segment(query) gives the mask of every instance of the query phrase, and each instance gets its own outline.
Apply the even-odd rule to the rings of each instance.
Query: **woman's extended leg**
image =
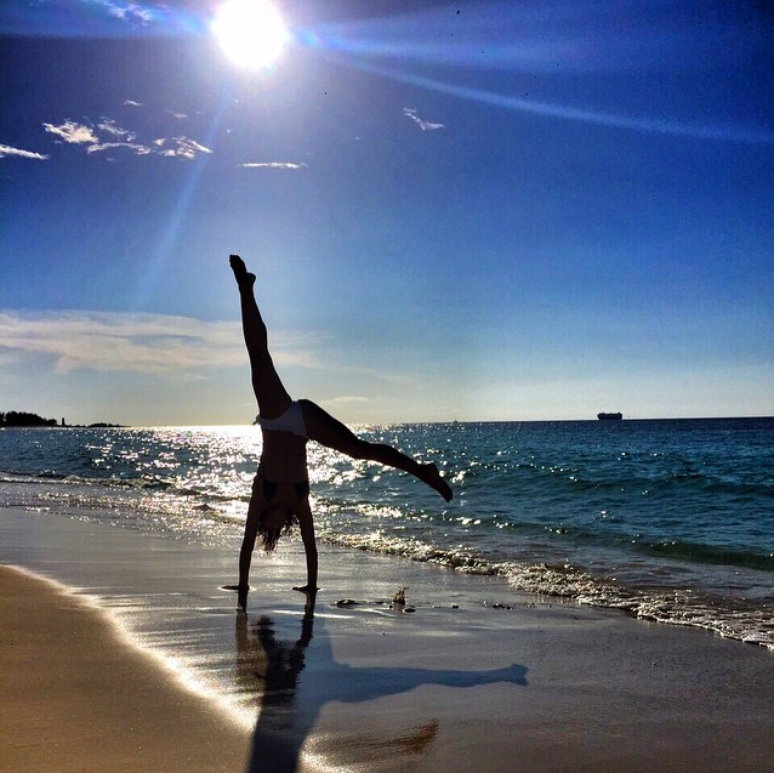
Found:
[[[261,415],[267,418],[275,418],[283,414],[291,404],[291,399],[284,387],[276,371],[268,349],[268,334],[254,296],[253,286],[256,279],[255,275],[248,272],[242,259],[236,255],[230,255],[230,262],[240,293],[243,330],[251,365],[253,387]]]
[[[421,480],[434,489],[447,501],[451,501],[453,494],[451,488],[441,476],[435,464],[421,464],[389,445],[368,442],[357,437],[348,428],[317,405],[309,400],[300,400],[308,436],[312,440],[357,459],[366,459],[408,472]]]

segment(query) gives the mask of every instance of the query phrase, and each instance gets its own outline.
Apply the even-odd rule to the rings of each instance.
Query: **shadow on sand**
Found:
[[[334,658],[324,619],[318,620],[316,631],[314,613],[311,609],[303,616],[299,640],[277,640],[273,618],[263,616],[249,622],[246,614],[239,612],[236,624],[236,636],[238,655],[238,677],[241,691],[256,695],[260,708],[247,773],[292,773],[297,770],[302,747],[324,706],[331,701],[355,703],[403,693],[423,685],[438,685],[461,688],[504,682],[526,686],[527,667],[515,664],[503,669],[485,671],[464,671],[376,667],[359,668],[337,662]],[[351,745],[361,747],[375,746],[371,751],[408,755],[419,754],[435,738],[439,722],[432,721],[395,738],[372,741],[361,739]]]

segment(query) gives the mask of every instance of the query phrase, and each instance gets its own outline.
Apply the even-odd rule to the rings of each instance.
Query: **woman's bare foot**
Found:
[[[423,471],[421,478],[425,483],[433,488],[443,497],[445,501],[450,502],[453,498],[453,493],[451,488],[446,481],[442,478],[438,469],[435,464],[431,463],[422,465]]]
[[[229,259],[230,265],[234,274],[235,278],[240,289],[245,288],[251,288],[256,280],[256,276],[253,274],[248,272],[244,261],[237,255],[232,254]]]

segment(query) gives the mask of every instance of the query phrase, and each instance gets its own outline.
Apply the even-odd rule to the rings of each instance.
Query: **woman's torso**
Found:
[[[293,482],[307,480],[306,438],[284,431],[276,431],[263,429],[263,446],[260,464],[260,469],[267,480],[278,482]]]

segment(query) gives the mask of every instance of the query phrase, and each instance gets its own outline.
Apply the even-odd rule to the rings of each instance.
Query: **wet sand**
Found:
[[[233,581],[234,546],[204,547],[109,526],[8,509],[0,511],[0,562],[18,565],[65,584],[67,588],[0,566],[0,743],[3,771],[325,771],[597,771],[762,771],[774,760],[774,654],[761,648],[723,640],[705,632],[636,621],[617,613],[519,596],[498,579],[465,576],[440,567],[321,546],[321,593],[313,615],[304,615],[303,598],[289,589],[303,577],[303,557],[297,543],[284,543],[276,559],[257,558],[247,616],[235,613],[233,596],[218,587]],[[387,603],[398,584],[406,585],[410,612],[391,609]],[[336,607],[345,597],[357,603]]]

